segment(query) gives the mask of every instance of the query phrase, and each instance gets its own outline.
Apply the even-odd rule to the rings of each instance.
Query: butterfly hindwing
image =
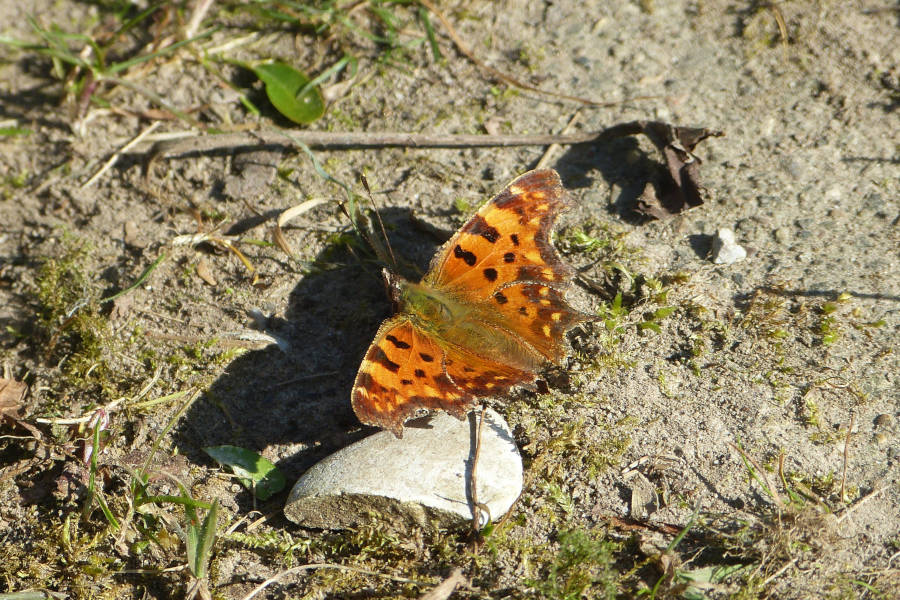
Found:
[[[420,409],[442,409],[461,418],[472,404],[472,396],[457,387],[447,375],[444,368],[444,351],[431,337],[420,330],[401,314],[382,324],[367,352],[358,372],[352,394],[352,407],[361,421],[391,430],[398,437],[402,437],[402,427],[405,420],[412,417]]]
[[[445,358],[445,371],[454,383],[466,393],[478,397],[497,395],[506,391],[513,386],[532,383],[536,374],[532,371],[523,369],[486,358],[460,347],[451,346],[446,349]]]
[[[545,283],[529,281],[517,281],[505,285],[491,296],[497,310],[502,313],[507,327],[548,360],[557,364],[566,354],[563,338],[566,332],[579,323],[593,318],[569,306],[562,291]]]

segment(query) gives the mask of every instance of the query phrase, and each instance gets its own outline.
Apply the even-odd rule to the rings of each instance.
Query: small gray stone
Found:
[[[774,230],[774,236],[777,241],[782,244],[786,244],[791,238],[791,231],[786,227],[782,227]]]
[[[712,243],[712,256],[714,264],[730,264],[743,259],[747,256],[746,250],[735,242],[735,233],[729,229],[721,228],[714,237]]]
[[[469,485],[477,435],[477,419],[472,412],[468,420],[461,421],[441,411],[434,415],[427,428],[405,427],[403,439],[397,439],[388,431],[379,432],[331,455],[310,468],[296,483],[285,506],[285,515],[293,522],[308,527],[326,529],[346,528],[379,518],[403,527],[446,526],[472,519]],[[491,519],[498,519],[507,512],[522,491],[522,462],[508,425],[496,411],[486,410],[482,429],[481,444],[476,470],[477,501],[487,507]]]

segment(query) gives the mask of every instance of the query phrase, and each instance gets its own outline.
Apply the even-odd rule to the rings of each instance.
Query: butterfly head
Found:
[[[453,301],[446,294],[422,284],[411,282],[384,268],[383,274],[393,306],[395,314],[403,314],[430,331],[438,330],[460,317],[460,310],[453,311]]]
[[[386,268],[382,270],[383,278],[386,286],[388,295],[392,303],[395,314],[402,311],[405,303],[403,297],[404,295],[403,290],[409,284],[405,279]]]

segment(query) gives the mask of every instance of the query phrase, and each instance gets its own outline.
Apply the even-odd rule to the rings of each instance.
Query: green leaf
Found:
[[[667,307],[663,307],[656,310],[653,315],[653,320],[659,320],[663,319],[667,317],[677,310],[677,306],[671,306]]]
[[[680,596],[686,600],[705,600],[711,596],[706,593],[711,587],[722,583],[730,577],[736,576],[753,567],[753,564],[736,564],[734,565],[712,565],[688,571],[676,570],[675,575],[676,579],[687,584],[686,588]],[[702,585],[690,585],[697,582]]]
[[[325,109],[324,100],[318,87],[310,84],[310,79],[303,73],[286,64],[278,62],[269,62],[254,66],[252,69],[258,78],[264,82],[268,98],[274,107],[285,117],[298,124],[309,124],[322,116]]]
[[[34,132],[32,130],[27,128],[13,127],[2,127],[0,130],[0,137],[27,136],[32,134]]]
[[[253,451],[230,445],[203,448],[204,451],[220,464],[229,467],[238,477],[244,486],[252,490],[257,498],[264,501],[284,488],[286,483],[284,476],[273,463]]]
[[[644,322],[638,323],[637,328],[642,331],[646,330],[650,330],[658,334],[661,333],[661,327],[656,323],[652,321],[646,321]]]
[[[436,62],[440,62],[444,59],[439,48],[435,33],[427,11],[424,7],[420,7],[418,15],[424,26],[432,53],[433,59]]]

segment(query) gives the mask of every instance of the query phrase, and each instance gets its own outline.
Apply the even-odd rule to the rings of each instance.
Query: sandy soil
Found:
[[[389,308],[376,262],[332,201],[307,212],[284,228],[294,259],[271,243],[275,214],[306,199],[340,200],[344,191],[320,177],[304,153],[281,147],[180,155],[148,163],[151,137],[86,186],[110,155],[156,121],[156,134],[190,129],[141,94],[122,86],[100,87],[97,103],[82,112],[54,75],[52,63],[34,52],[0,45],[0,127],[29,130],[0,139],[0,365],[30,388],[19,414],[36,432],[4,420],[0,442],[0,571],[10,592],[39,586],[78,597],[181,597],[191,582],[185,571],[162,572],[185,561],[171,523],[185,518],[177,504],[162,504],[121,535],[109,530],[99,509],[80,521],[85,471],[78,458],[85,430],[36,420],[77,417],[114,402],[100,480],[115,515],[127,515],[129,467],[141,464],[159,439],[154,494],[178,494],[177,476],[199,500],[219,499],[221,524],[208,584],[216,597],[238,598],[290,564],[327,561],[434,583],[458,565],[471,580],[459,597],[567,596],[534,582],[564,580],[580,595],[575,572],[587,573],[586,596],[605,597],[604,572],[625,597],[667,575],[660,594],[680,595],[681,573],[710,566],[749,566],[699,592],[711,597],[899,598],[900,494],[898,461],[900,277],[900,52],[897,7],[868,2],[789,2],[774,9],[747,2],[473,2],[442,6],[460,35],[486,63],[540,88],[605,101],[644,97],[600,109],[508,87],[460,55],[435,19],[444,62],[433,61],[427,42],[393,53],[339,26],[333,38],[266,24],[265,34],[249,15],[210,12],[209,22],[232,24],[201,43],[208,48],[251,36],[223,53],[228,59],[282,58],[316,75],[347,52],[359,58],[358,79],[327,81],[328,112],[310,128],[337,131],[560,133],[577,112],[572,131],[590,131],[641,118],[724,131],[697,147],[708,198],[703,205],[664,221],[642,219],[633,208],[647,185],[661,178],[660,158],[646,139],[549,149],[548,165],[557,168],[579,207],[565,217],[556,244],[587,281],[571,294],[579,308],[604,314],[611,322],[574,331],[568,368],[546,373],[550,394],[518,393],[492,402],[512,423],[526,463],[526,491],[511,516],[473,558],[464,532],[388,534],[382,528],[339,534],[300,530],[279,515],[285,493],[259,504],[200,450],[207,445],[232,444],[259,451],[293,480],[315,461],[365,435],[350,409],[349,388],[366,346]],[[397,255],[422,269],[446,232],[516,175],[536,166],[547,147],[520,148],[316,150],[316,157],[331,175],[361,193],[359,174],[366,174]],[[194,55],[185,53],[130,68],[126,77],[210,127],[291,126],[274,112],[249,72],[219,61],[210,63],[264,111],[257,117]],[[75,33],[99,33],[116,20],[97,5],[64,1],[37,8],[0,0],[0,35],[37,41],[25,17]],[[427,588],[357,573],[321,572],[285,577],[267,596],[362,597],[416,596]],[[616,543],[610,562],[587,556],[563,565],[568,532],[576,530]],[[731,227],[750,256],[733,265],[714,265],[708,257],[713,233]],[[176,243],[199,230],[234,236],[256,275],[222,245]],[[621,470],[644,456],[637,468],[656,495],[644,515],[631,509],[635,480]],[[97,301],[127,287],[162,254],[165,258],[142,285],[110,304]],[[406,28],[402,41],[422,37],[422,24],[403,8],[391,7]],[[673,552],[664,553],[676,532],[691,522],[691,532]],[[349,15],[362,28],[375,26],[365,8]],[[770,493],[749,473],[760,467],[775,489]],[[203,392],[183,415],[176,412],[195,389]],[[249,340],[263,330],[282,346]],[[154,38],[148,28],[127,52]],[[626,310],[609,312],[617,291]],[[675,311],[653,320],[663,306]]]

